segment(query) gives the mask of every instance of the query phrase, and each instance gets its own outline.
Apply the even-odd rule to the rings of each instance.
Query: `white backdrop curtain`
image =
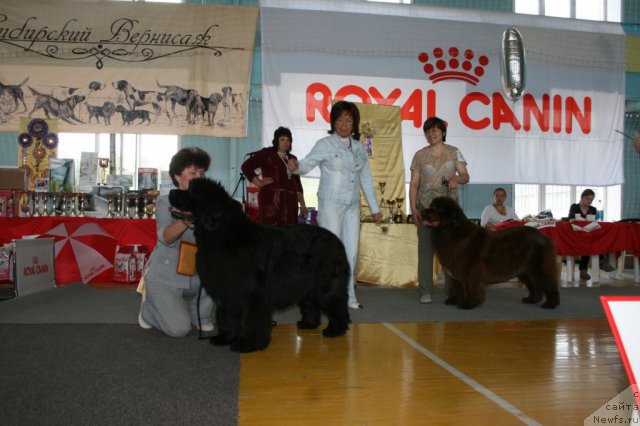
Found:
[[[402,108],[403,147],[407,177],[412,155],[426,144],[421,125],[428,116],[437,115],[448,122],[447,143],[459,147],[467,158],[472,183],[503,182],[553,184],[610,185],[623,183],[623,137],[615,131],[623,129],[625,35],[617,24],[490,12],[358,2],[323,1],[261,0],[264,117],[263,124],[264,144],[277,126],[291,127],[294,137],[294,153],[303,158],[315,141],[327,133],[330,99],[344,99],[356,102],[398,105]],[[515,26],[522,35],[526,51],[527,82],[524,96],[514,103],[503,93],[500,66],[502,34],[508,26]],[[451,78],[457,72],[461,79]]]

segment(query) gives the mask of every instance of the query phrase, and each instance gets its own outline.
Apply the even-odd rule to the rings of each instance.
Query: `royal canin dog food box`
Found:
[[[131,244],[127,245],[117,245],[114,263],[114,282],[125,283],[138,283],[142,277],[145,266],[149,256],[149,250],[145,245],[139,244]]]

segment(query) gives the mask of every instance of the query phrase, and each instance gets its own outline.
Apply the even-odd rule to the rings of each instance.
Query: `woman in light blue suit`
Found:
[[[198,326],[197,294],[201,287],[199,277],[177,274],[177,268],[181,241],[195,243],[191,222],[171,217],[168,195],[159,196],[156,202],[157,243],[149,259],[149,266],[145,276],[145,287],[138,320],[141,327],[147,329],[156,328],[173,337],[182,337],[187,335],[193,326]],[[203,177],[210,164],[210,157],[206,152],[198,148],[183,148],[171,158],[169,173],[175,186],[180,189],[188,189],[191,179]],[[202,331],[213,331],[214,327],[210,319],[215,304],[206,291],[202,288],[199,312]]]
[[[308,155],[298,162],[290,160],[290,168],[298,174],[306,174],[318,165],[321,172],[318,193],[318,224],[338,236],[344,244],[351,269],[352,277],[348,290],[350,308],[357,309],[362,308],[357,299],[355,292],[355,273],[359,242],[360,226],[360,189],[362,189],[370,207],[374,221],[380,224],[381,215],[375,194],[367,154],[360,140],[359,123],[360,119],[358,107],[353,103],[346,101],[339,101],[334,104],[330,113],[331,128],[328,136],[317,141]]]

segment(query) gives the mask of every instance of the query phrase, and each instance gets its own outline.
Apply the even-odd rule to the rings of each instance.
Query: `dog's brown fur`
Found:
[[[524,226],[512,227],[497,231],[489,231],[467,219],[462,210],[453,199],[446,197],[435,198],[429,208],[422,212],[423,223],[432,228],[433,241],[441,263],[452,277],[449,296],[444,302],[465,309],[470,309],[478,306],[485,300],[485,284],[503,282],[515,277],[525,284],[529,292],[528,296],[523,298],[521,302],[531,304],[540,302],[545,297],[543,308],[555,308],[559,303],[559,278],[555,244],[551,239],[535,229]]]

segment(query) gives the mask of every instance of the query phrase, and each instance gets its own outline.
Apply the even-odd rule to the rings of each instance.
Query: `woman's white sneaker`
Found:
[[[212,332],[215,330],[215,326],[210,321],[209,323],[203,324],[202,324],[200,328],[198,325],[195,325],[196,329],[203,332]]]
[[[141,311],[140,310],[138,317],[138,323],[140,326],[142,328],[147,330],[153,328],[153,327],[144,321],[142,317]]]
[[[431,296],[427,294],[428,295],[422,295],[420,298],[420,303],[425,304],[431,304],[432,302]]]

